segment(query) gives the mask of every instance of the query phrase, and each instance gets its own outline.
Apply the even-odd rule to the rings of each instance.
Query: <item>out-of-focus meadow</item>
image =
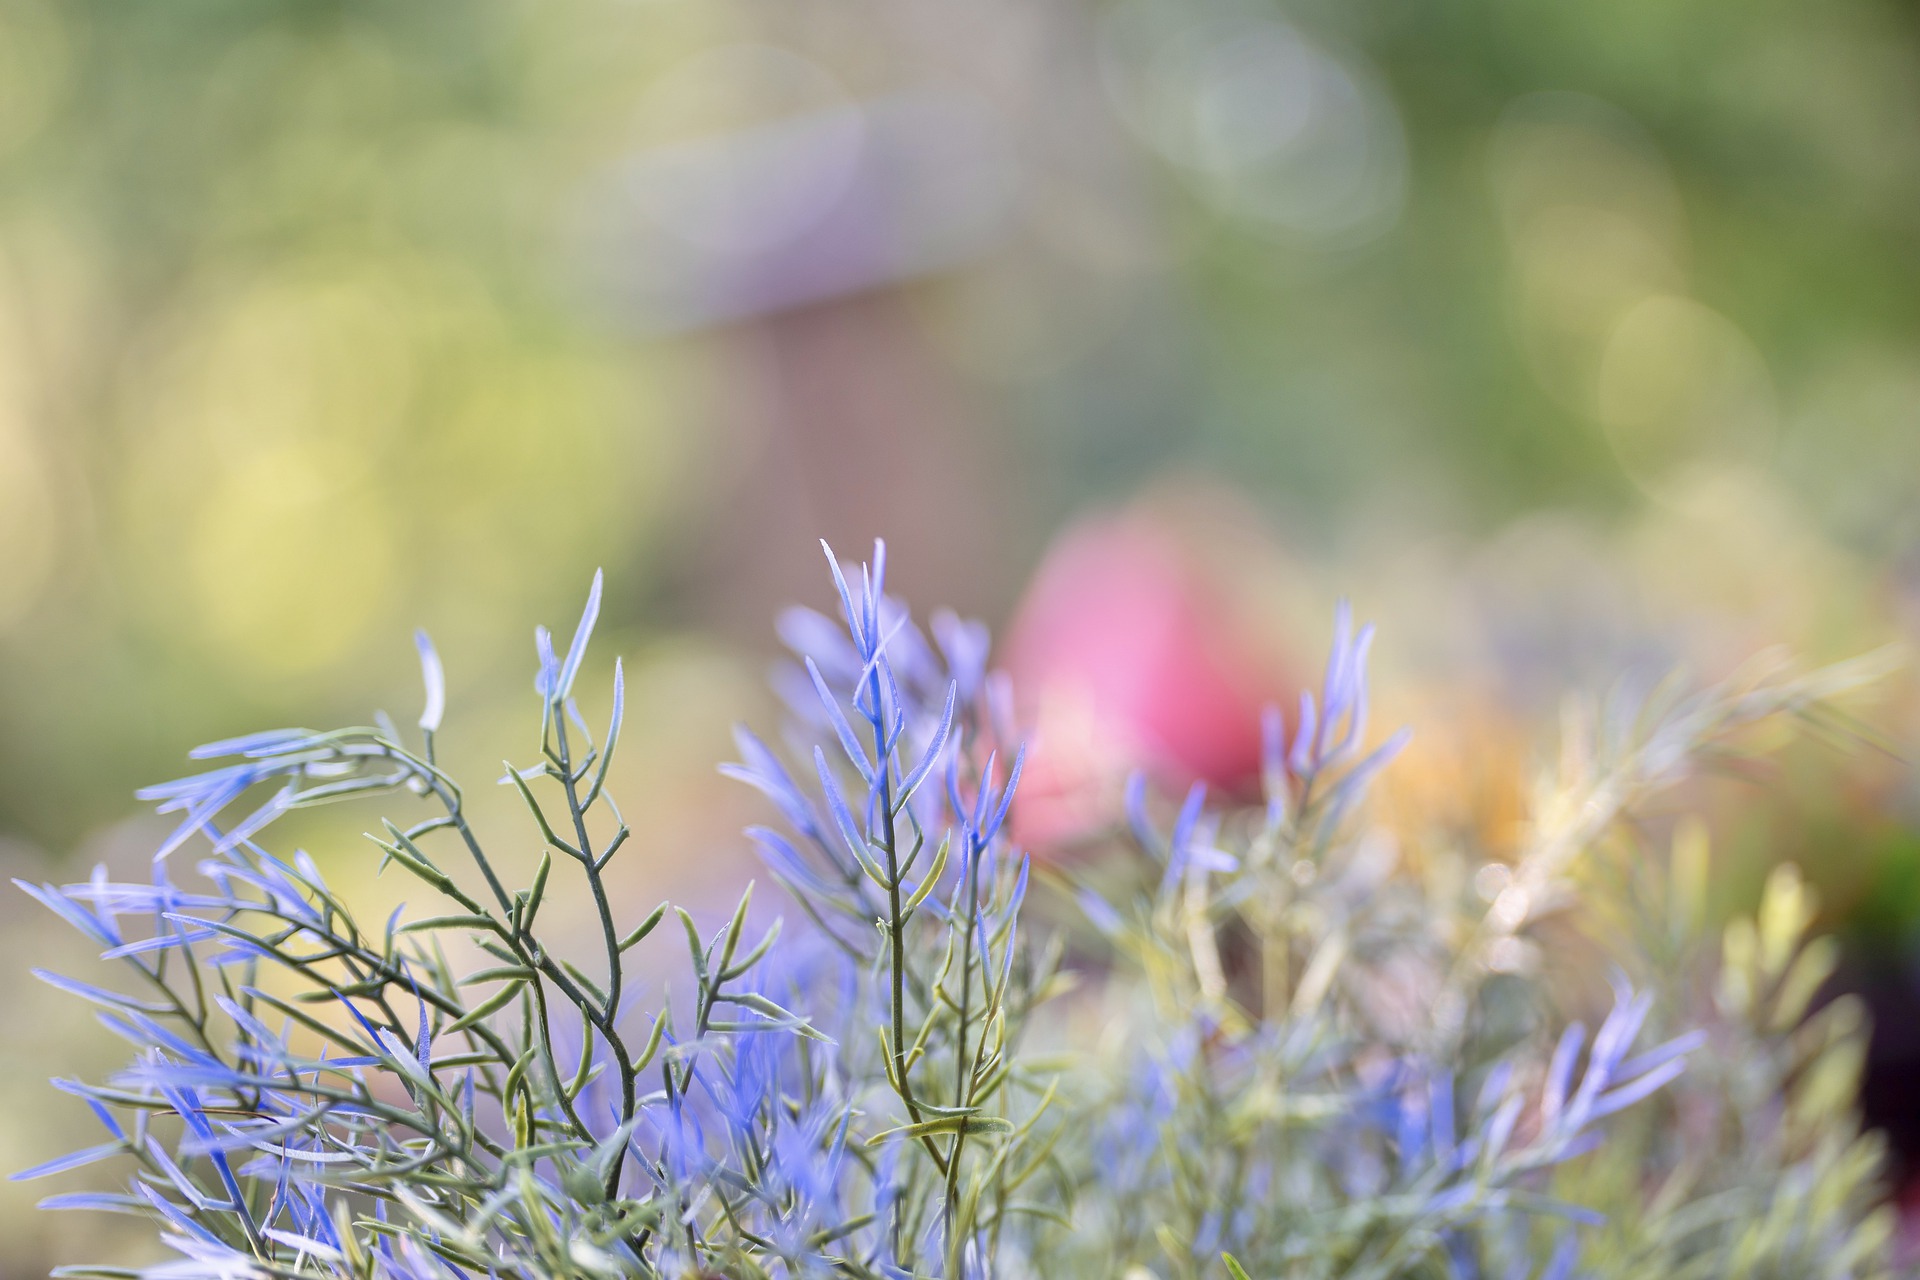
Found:
[[[1258,759],[1252,708],[1316,663],[1336,594],[1379,620],[1383,715],[1416,727],[1398,794],[1455,806],[1462,831],[1500,850],[1564,690],[1681,667],[1716,677],[1770,644],[1835,659],[1920,632],[1920,17],[1892,0],[1796,2],[1077,0],[567,0],[418,4],[0,0],[0,862],[36,880],[141,863],[162,827],[136,813],[131,789],[179,772],[192,743],[270,725],[351,723],[418,698],[409,629],[430,627],[449,670],[446,753],[474,777],[528,738],[533,624],[567,625],[595,565],[610,575],[604,629],[628,661],[630,718],[615,779],[645,847],[625,887],[699,902],[750,873],[737,829],[758,807],[715,773],[732,722],[775,714],[761,687],[780,604],[826,602],[816,542],[888,537],[900,589],[995,623],[1044,741],[1026,838],[1072,844],[1132,765],[1234,785]],[[1797,857],[1854,945],[1853,982],[1883,995],[1882,1071],[1920,1070],[1920,1021],[1897,1012],[1920,967],[1920,797],[1892,753],[1861,747],[1795,753],[1777,773],[1714,793],[1723,895],[1748,895],[1769,857]],[[24,969],[86,957],[20,896],[0,905],[0,1157],[16,1168],[70,1146],[79,1120],[42,1090],[47,1072],[110,1064],[115,1045]],[[94,1223],[27,1213],[38,1187],[4,1191],[5,1275],[37,1275]],[[1896,753],[1920,747],[1920,700],[1898,679],[1869,719]],[[312,825],[314,855],[349,883],[368,856],[331,812]]]

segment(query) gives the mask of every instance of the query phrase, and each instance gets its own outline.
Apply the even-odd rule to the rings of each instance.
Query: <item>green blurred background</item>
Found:
[[[1226,560],[1258,543],[1249,591],[1326,601],[1338,586],[1388,624],[1381,657],[1408,707],[1457,707],[1459,674],[1508,720],[1531,724],[1563,683],[1657,657],[1717,670],[1766,642],[1833,658],[1916,632],[1920,617],[1920,8],[1893,0],[1443,0],[1021,0],[496,0],[398,5],[335,0],[0,0],[0,857],[14,874],[60,878],[98,859],[137,868],[156,828],[132,815],[131,789],[177,772],[188,744],[271,724],[353,722],[416,698],[409,628],[430,626],[450,671],[450,729],[481,770],[522,732],[534,622],[566,626],[595,565],[609,571],[608,631],[634,674],[626,807],[647,816],[654,881],[698,893],[693,858],[744,868],[730,833],[753,807],[713,777],[731,721],[772,714],[759,686],[779,603],[823,600],[815,541],[889,537],[905,593],[1005,621],[1054,533],[1082,511],[1142,502]],[[1864,983],[1901,987],[1920,887],[1915,794],[1906,770],[1809,768],[1785,840],[1860,939]],[[6,905],[4,1090],[35,1099],[44,1072],[110,1061],[113,1047],[20,974],[61,942],[19,901]],[[19,1217],[38,1188],[8,1189],[4,1275],[35,1275],[95,1225]],[[25,1165],[67,1141],[72,1117],[14,1103],[0,1122],[0,1157]],[[1885,718],[1895,742],[1914,741],[1910,690]]]

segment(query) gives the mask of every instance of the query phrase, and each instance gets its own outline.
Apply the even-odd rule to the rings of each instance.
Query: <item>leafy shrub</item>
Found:
[[[885,590],[884,547],[856,575],[831,562],[842,618],[793,610],[781,628],[796,653],[788,753],[742,729],[730,774],[763,792],[784,825],[748,831],[806,921],[750,939],[747,898],[714,936],[665,903],[636,920],[603,876],[634,832],[605,786],[624,715],[619,663],[606,731],[597,738],[572,695],[599,609],[599,579],[565,655],[538,630],[539,758],[504,771],[545,851],[529,886],[510,887],[435,753],[445,694],[438,655],[419,637],[427,701],[417,729],[279,730],[207,745],[194,756],[232,762],[141,794],[182,819],[155,859],[152,882],[21,886],[130,970],[136,995],[45,972],[137,1049],[129,1067],[106,1083],[54,1082],[92,1108],[111,1139],[20,1176],[121,1159],[134,1167],[125,1192],[55,1195],[46,1206],[146,1214],[175,1258],[142,1273],[170,1277],[1033,1276],[1875,1276],[1889,1273],[1890,1211],[1876,1206],[1877,1149],[1852,1114],[1863,1024],[1845,1001],[1804,1016],[1834,963],[1829,944],[1804,942],[1810,899],[1790,870],[1775,875],[1756,921],[1736,920],[1716,950],[1702,925],[1703,837],[1683,825],[1671,861],[1610,849],[1641,805],[1760,721],[1813,714],[1872,670],[1765,671],[1715,690],[1616,701],[1572,733],[1517,860],[1437,847],[1410,858],[1366,816],[1366,789],[1405,738],[1367,749],[1367,647],[1342,609],[1323,690],[1268,721],[1264,805],[1210,809],[1199,786],[1168,816],[1138,783],[1127,806],[1137,857],[1127,870],[1037,868],[1009,842],[1024,751],[982,627],[941,613],[924,634]],[[269,851],[268,826],[287,811],[380,795],[411,806],[370,838],[379,859],[429,889],[434,912],[362,921],[306,854]],[[1561,1011],[1586,997],[1542,961],[1561,945],[1604,972],[1609,948],[1556,929],[1570,919],[1615,920],[1610,1007],[1591,1036]],[[641,999],[631,949],[660,928],[684,933],[692,983],[679,1003]],[[551,896],[586,891],[599,929],[588,956],[542,913]],[[208,848],[192,884],[176,883],[168,856],[198,841]],[[1032,887],[1052,922],[1023,928]],[[127,1276],[122,1268],[76,1266],[63,1275]]]

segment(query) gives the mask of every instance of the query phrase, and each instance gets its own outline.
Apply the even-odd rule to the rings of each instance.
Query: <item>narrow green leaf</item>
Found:
[[[577,859],[584,860],[584,854],[557,836],[539,804],[519,772],[509,762],[502,760],[508,778],[516,788],[535,819],[547,843]]]
[[[520,928],[524,931],[531,928],[535,916],[542,902],[552,865],[550,853],[543,850],[539,867],[526,900],[526,905],[522,913]]]
[[[722,993],[715,999],[751,1009],[770,1018],[783,1021],[796,1022],[801,1020],[798,1016],[765,996],[750,992]]]
[[[534,969],[521,965],[508,965],[478,971],[460,978],[457,983],[462,986],[483,982],[506,980],[520,982],[529,981],[537,978],[537,973]]]
[[[646,919],[618,943],[618,950],[623,953],[647,937],[660,922],[668,908],[668,903],[662,902],[650,913]]]
[[[524,984],[523,980],[508,981],[486,1000],[462,1015],[444,1029],[442,1035],[458,1032],[476,1025],[516,997]]]
[[[682,908],[676,906],[674,909],[682,924],[685,932],[692,962],[697,976],[703,985],[707,981],[708,971],[706,956],[695,925],[690,915]]]
[[[402,778],[391,775],[376,775],[368,777],[351,778],[289,793],[287,803],[289,808],[310,807],[373,790],[391,789],[401,784]]]
[[[637,1073],[650,1065],[659,1048],[667,1020],[663,1015],[655,1018],[647,1043],[635,1062],[633,1070]]]
[[[938,847],[934,861],[917,889],[902,906],[902,920],[910,917],[914,911],[929,895],[936,886],[945,868],[951,843],[950,833]]]
[[[530,1045],[521,1055],[509,1070],[502,1091],[503,1098],[512,1098],[516,1088],[522,1081],[535,1056],[536,1049]]]
[[[752,969],[766,954],[780,934],[782,922],[777,916],[764,936],[744,958],[726,968],[721,975],[722,982],[730,981],[743,975]]]
[[[578,1068],[573,1079],[565,1087],[565,1096],[570,1101],[577,1099],[586,1086],[592,1074],[594,1067],[592,1052],[594,1041],[594,1025],[591,1019],[582,1017],[582,1041]]]
[[[1015,1201],[1006,1204],[1001,1212],[1008,1215],[1019,1214],[1041,1218],[1065,1228],[1071,1228],[1073,1224],[1072,1218],[1059,1207],[1036,1202]]]
[[[384,841],[366,832],[367,838],[383,850],[386,858],[399,863],[419,878],[436,888],[444,890],[451,882],[450,877],[431,864],[407,852],[401,845]]]
[[[466,1053],[447,1055],[436,1055],[432,1061],[436,1070],[497,1063],[499,1059],[497,1055],[489,1051],[472,1051]]]
[[[456,928],[479,929],[491,932],[498,927],[492,918],[482,915],[461,914],[426,918],[401,925],[396,932],[401,934],[428,930]]]
[[[716,967],[724,974],[730,965],[737,946],[753,894],[754,883],[749,881],[730,920],[725,932],[719,961]]]
[[[1004,1134],[1012,1131],[1013,1125],[1003,1118],[986,1116],[947,1116],[880,1131],[868,1139],[868,1145],[876,1145],[885,1139],[896,1136],[912,1139],[941,1134],[959,1133],[968,1134]]]
[[[366,997],[377,996],[389,985],[385,979],[370,979],[365,981],[319,990],[298,993],[292,998],[303,1003],[332,1003],[342,996],[351,997]]]

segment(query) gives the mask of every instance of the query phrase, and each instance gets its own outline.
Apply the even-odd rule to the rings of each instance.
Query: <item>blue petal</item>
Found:
[[[10,1176],[10,1181],[26,1181],[67,1171],[124,1153],[126,1149],[123,1144],[116,1142],[76,1151]]]
[[[261,731],[204,744],[189,752],[190,758],[199,759],[249,755],[264,749],[282,749],[289,745],[306,741],[318,736],[311,730],[299,728],[288,728]]]
[[[562,699],[568,697],[582,662],[600,611],[603,585],[603,571],[596,569],[587,600],[558,678],[557,696]]]
[[[421,629],[415,631],[415,641],[420,661],[425,692],[425,705],[418,722],[421,729],[429,733],[438,731],[441,725],[445,703],[445,683],[442,663],[426,631]]]

